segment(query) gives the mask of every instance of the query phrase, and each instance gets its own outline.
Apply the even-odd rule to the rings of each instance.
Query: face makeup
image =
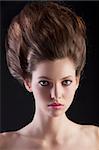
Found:
[[[56,102],[50,104],[49,103],[48,108],[57,109],[61,109],[65,106],[64,105],[60,103],[54,103]]]

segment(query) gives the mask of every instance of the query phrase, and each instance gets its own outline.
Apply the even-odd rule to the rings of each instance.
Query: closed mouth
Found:
[[[57,106],[55,107],[60,106],[65,106],[63,104],[59,103],[52,103],[48,105],[48,107],[53,106]]]

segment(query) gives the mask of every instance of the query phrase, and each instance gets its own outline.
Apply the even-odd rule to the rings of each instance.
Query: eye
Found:
[[[61,85],[68,86],[72,83],[72,80],[65,80],[61,83],[63,84]]]
[[[42,86],[46,86],[49,85],[49,82],[45,80],[41,80],[40,82],[39,80],[39,84]]]

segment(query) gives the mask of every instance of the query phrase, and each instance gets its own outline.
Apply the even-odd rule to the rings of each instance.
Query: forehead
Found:
[[[75,74],[75,67],[73,61],[68,58],[63,58],[65,59],[59,59],[52,61],[47,60],[38,64],[37,65],[35,71],[33,71],[33,76],[37,78],[37,77],[44,76],[51,78],[63,78],[65,76],[74,76]]]

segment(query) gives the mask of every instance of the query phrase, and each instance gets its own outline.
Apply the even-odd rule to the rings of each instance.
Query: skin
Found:
[[[4,133],[0,135],[0,148],[3,150],[26,150],[24,149],[33,150],[75,150],[73,149],[80,150],[99,150],[99,131],[98,127],[92,126],[79,125],[71,121],[66,117],[65,112],[67,111],[71,104],[73,100],[74,96],[79,84],[79,81],[80,77],[75,75],[75,67],[73,62],[68,58],[63,58],[65,59],[60,59],[53,61],[44,61],[38,64],[35,71],[33,71],[32,76],[32,80],[25,80],[24,83],[26,88],[29,92],[33,92],[34,97],[35,99],[36,109],[34,117],[32,122],[28,125],[20,130],[14,132]],[[60,103],[64,106],[63,107],[59,109],[51,108],[53,107],[48,107],[48,105],[54,103],[52,102]]]

